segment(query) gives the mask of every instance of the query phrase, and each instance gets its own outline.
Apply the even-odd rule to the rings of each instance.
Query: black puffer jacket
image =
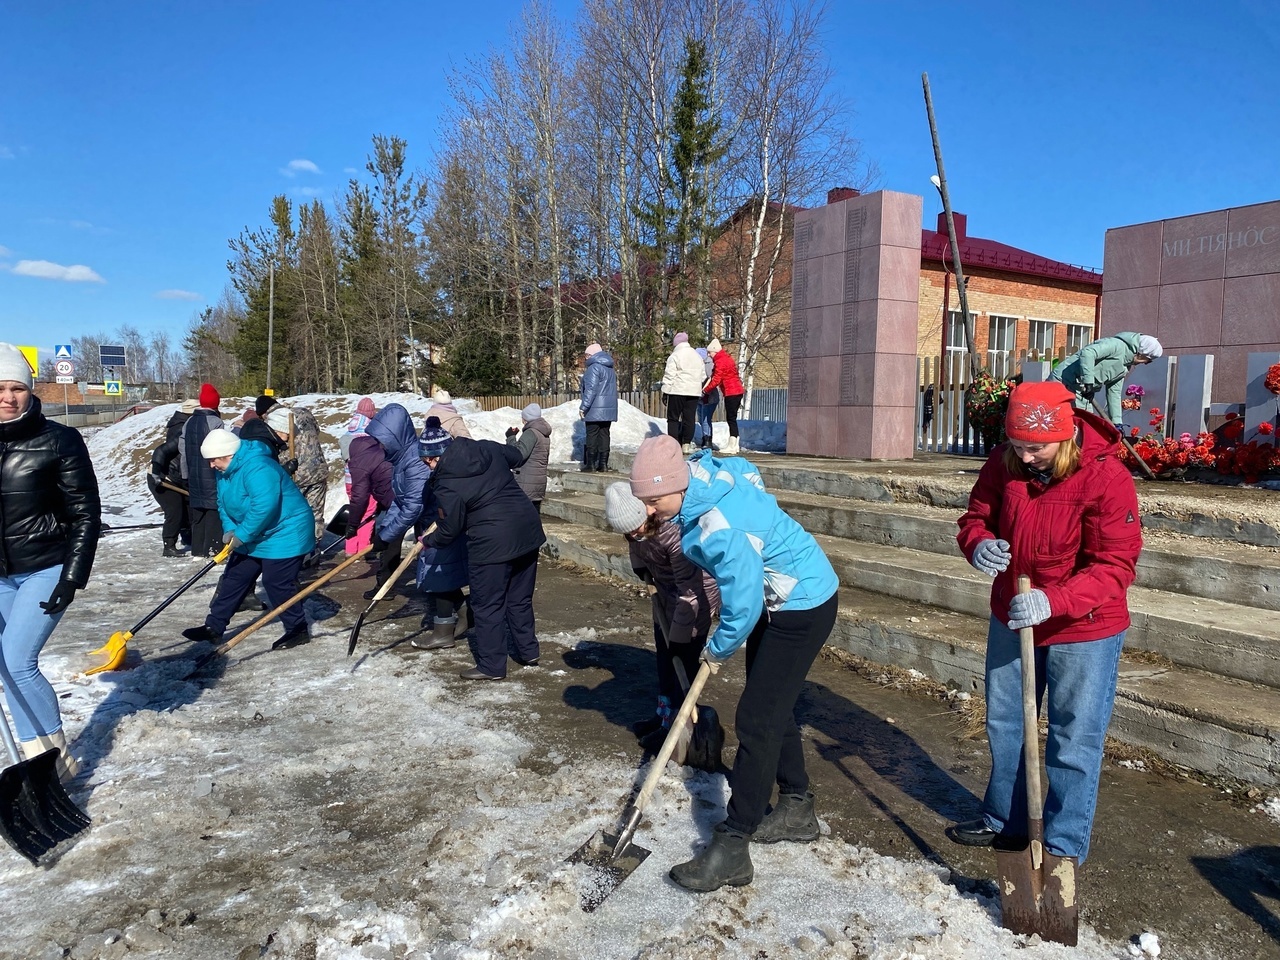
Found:
[[[98,486],[85,443],[78,431],[44,418],[38,397],[32,396],[29,411],[20,419],[0,424],[0,576],[35,572],[63,563],[61,578],[81,589],[87,585],[101,528],[101,512]]]
[[[201,455],[200,450],[203,441],[212,430],[226,428],[217,412],[202,407],[197,409],[182,429],[180,454],[191,509],[217,510],[217,473]]]
[[[517,446],[458,437],[454,439],[431,475],[430,483],[439,507],[439,516],[422,518],[438,522],[437,530],[427,538],[427,547],[445,547],[465,533],[470,563],[474,565],[510,561],[538,549],[546,540],[538,513],[511,473],[512,468],[522,464],[523,456]]]
[[[167,480],[170,484],[181,487],[184,482],[181,474],[180,449],[182,429],[191,415],[178,410],[172,415],[166,427],[166,440],[156,448],[152,455],[152,473],[156,476]]]

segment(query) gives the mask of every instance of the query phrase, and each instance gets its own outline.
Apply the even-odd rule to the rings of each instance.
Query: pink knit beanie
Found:
[[[359,401],[356,408],[357,413],[370,418],[376,415],[376,407],[372,398],[366,396]]]
[[[602,348],[597,342],[593,342],[586,347],[584,352],[587,357],[590,357],[603,351]]]
[[[688,333],[680,332],[675,335],[673,339],[673,346],[683,343],[688,343],[689,340]]]
[[[687,462],[683,459],[680,443],[669,435],[647,438],[641,444],[635,456],[630,476],[632,493],[640,500],[684,491],[688,486],[690,476]]]

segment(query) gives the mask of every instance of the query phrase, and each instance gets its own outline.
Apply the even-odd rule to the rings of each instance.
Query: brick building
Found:
[[[1102,273],[1053,260],[992,240],[968,236],[966,215],[954,216],[970,311],[974,314],[975,342],[987,368],[1012,374],[1023,351],[1037,357],[1063,356],[1077,350],[1096,336],[1102,288]],[[755,371],[756,387],[787,386],[790,362],[791,273],[793,258],[792,222],[799,207],[770,204],[761,222],[757,203],[740,208],[723,226],[712,246],[711,312],[705,320],[704,341],[716,335],[736,356],[741,329],[741,312],[748,287],[754,290],[757,311],[771,280],[766,334]],[[944,216],[939,215],[936,230],[921,229],[921,264],[917,356],[947,357],[953,362],[967,356]],[[756,223],[762,222],[755,274],[749,272]],[[836,188],[828,192],[828,204],[858,195],[851,188]],[[775,246],[778,252],[771,278],[764,269]]]

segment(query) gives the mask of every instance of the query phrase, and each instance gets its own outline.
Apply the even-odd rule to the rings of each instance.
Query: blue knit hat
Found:
[[[441,457],[448,448],[453,438],[447,431],[443,429],[439,417],[431,416],[426,421],[419,443],[419,457]]]

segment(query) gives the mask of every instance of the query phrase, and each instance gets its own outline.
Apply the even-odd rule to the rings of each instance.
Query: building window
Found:
[[[721,338],[726,341],[736,340],[738,336],[736,317],[732,311],[725,311],[722,316],[722,331]]]
[[[1076,353],[1092,341],[1093,329],[1091,325],[1075,324],[1067,324],[1067,340],[1066,351],[1068,355]]]
[[[714,314],[710,311],[705,311],[703,317],[703,326],[704,340],[708,341],[714,337],[713,326]]]
[[[988,364],[993,375],[1002,378],[1011,376],[1013,372],[1017,317],[993,315],[989,318],[989,331],[987,356]]]
[[[1051,359],[1055,356],[1055,341],[1057,324],[1055,321],[1030,319],[1029,323],[1028,350],[1030,359],[1042,360]]]
[[[946,355],[944,359],[945,375],[949,383],[953,382],[962,370],[968,369],[966,360],[968,353],[966,337],[961,311],[948,311],[946,346]]]

